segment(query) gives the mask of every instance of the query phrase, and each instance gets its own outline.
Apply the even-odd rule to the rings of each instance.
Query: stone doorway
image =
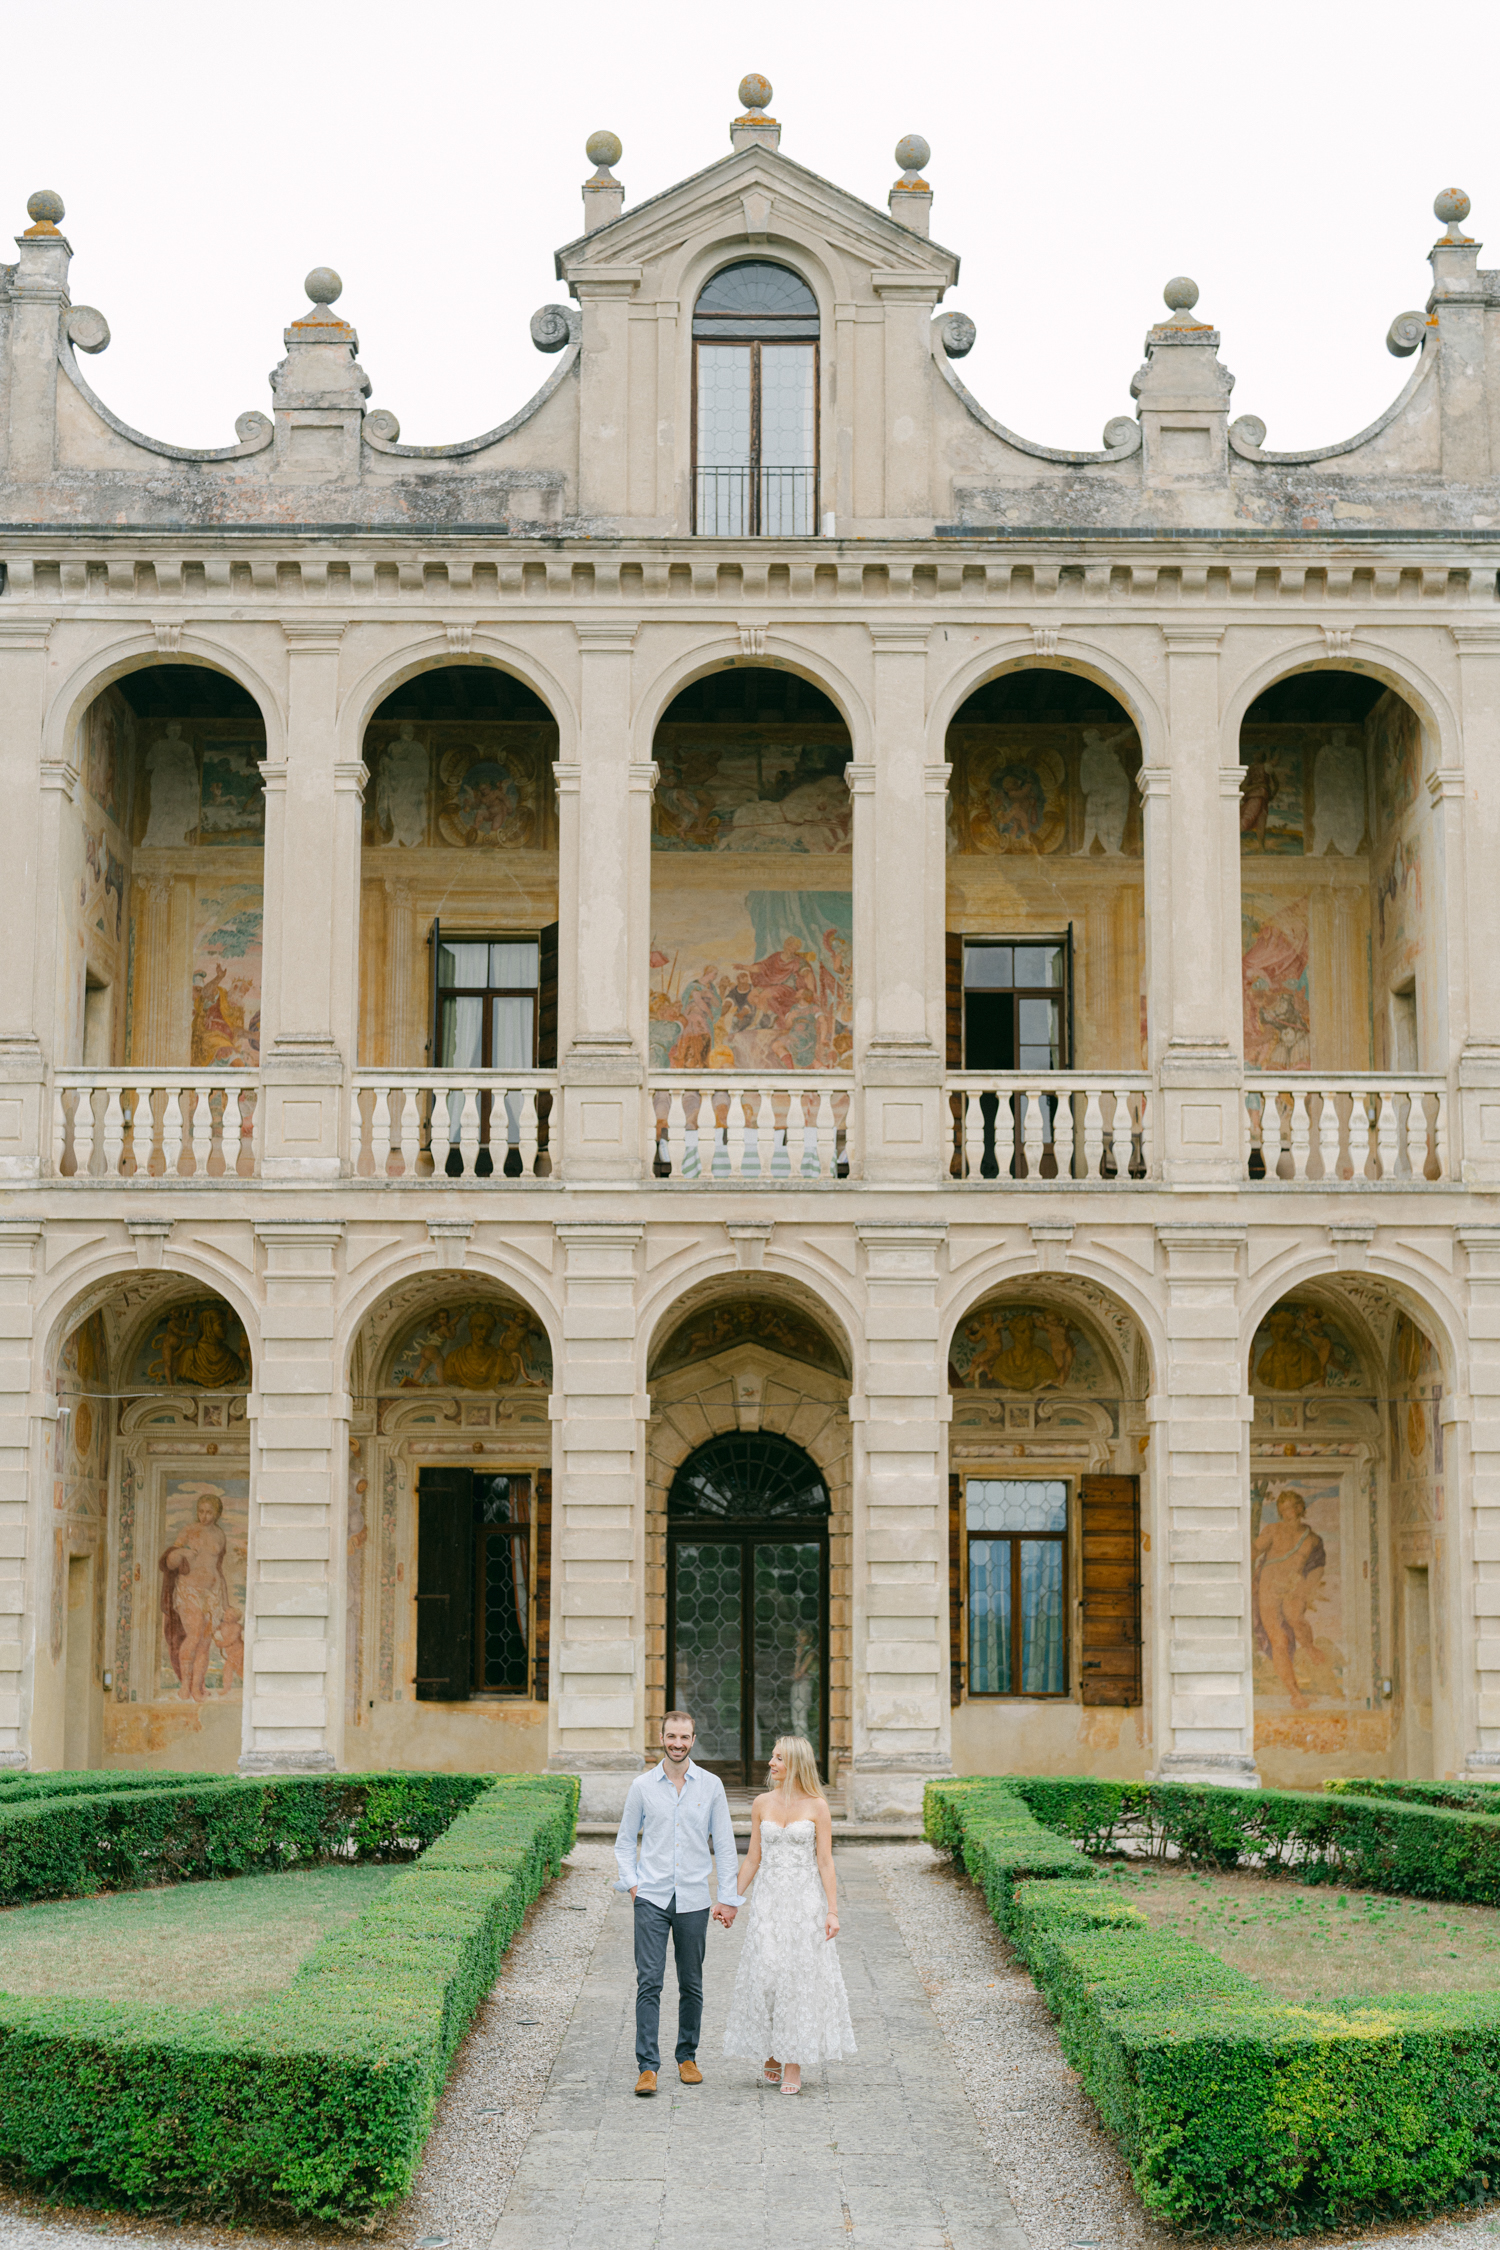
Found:
[[[770,1432],[739,1432],[716,1437],[692,1453],[675,1474],[667,1501],[667,1705],[691,1708],[698,1727],[697,1760],[732,1785],[763,1786],[771,1749],[782,1734],[805,1733],[826,1773],[829,1747],[829,1492],[817,1465],[800,1447]]]

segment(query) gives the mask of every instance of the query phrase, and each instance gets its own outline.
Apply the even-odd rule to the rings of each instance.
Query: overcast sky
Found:
[[[324,0],[260,12],[214,0],[76,0],[64,11],[10,3],[0,36],[9,99],[0,162],[6,233],[20,232],[28,193],[54,187],[66,200],[74,298],[105,313],[114,341],[86,372],[111,409],[148,434],[190,445],[232,444],[235,415],[270,404],[267,380],[314,263],[337,267],[376,405],[397,413],[405,442],[444,443],[485,430],[515,411],[551,370],[526,333],[532,310],[559,297],[552,251],[582,230],[583,141],[600,126],[620,134],[627,208],[726,153],[738,79],[752,69],[771,77],[786,153],[884,209],[898,136],[916,130],[931,142],[932,232],[963,261],[949,304],[977,321],[979,340],[962,374],[992,415],[1038,442],[1097,447],[1105,420],[1131,409],[1128,385],[1169,276],[1191,273],[1237,380],[1232,409],[1261,417],[1273,450],[1334,442],[1371,421],[1411,373],[1383,344],[1392,317],[1425,301],[1434,192],[1454,183],[1474,199],[1469,227],[1500,266],[1500,137],[1492,121],[1500,14],[1413,9],[1409,0],[1262,0],[1260,5],[939,0],[765,0],[752,12],[672,0],[337,5]]]

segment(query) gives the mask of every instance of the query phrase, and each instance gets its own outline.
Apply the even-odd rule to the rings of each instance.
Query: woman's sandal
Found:
[[[772,2059],[768,2059],[763,2067],[763,2083],[769,2086],[780,2086],[783,2067]]]
[[[779,2090],[782,2096],[795,2097],[801,2094],[802,2088],[800,2080],[797,2085],[789,2085],[783,2080]]]

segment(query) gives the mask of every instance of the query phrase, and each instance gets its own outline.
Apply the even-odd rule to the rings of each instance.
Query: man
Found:
[[[737,1851],[723,1783],[691,1762],[696,1726],[688,1711],[667,1712],[662,1724],[663,1757],[658,1765],[631,1784],[617,1837],[618,1890],[628,1891],[634,1903],[634,1938],[637,1979],[636,2030],[637,2096],[652,2096],[657,2090],[660,2003],[669,1933],[673,1943],[679,1994],[676,2058],[681,2082],[692,2087],[703,2082],[696,2058],[702,2018],[702,1968],[710,1910],[708,1884],[711,1854],[718,1873],[718,1901],[712,1917],[727,1929],[737,1913]]]

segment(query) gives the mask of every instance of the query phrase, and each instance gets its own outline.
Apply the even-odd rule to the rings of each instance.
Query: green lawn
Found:
[[[14,1907],[0,1912],[0,1991],[29,1996],[94,1996],[113,2001],[138,2000],[191,2009],[245,2007],[289,1983],[300,1962],[321,1938],[347,1924],[384,1889],[395,1870],[379,1865],[329,1866]]]
[[[1241,1873],[1195,1874],[1176,1867],[1116,1862],[1111,1869],[1113,1881],[1155,1926],[1170,1927],[1288,2000],[1308,2001],[1352,1994],[1500,1990],[1500,1911],[1486,1907],[1421,1901]]]

